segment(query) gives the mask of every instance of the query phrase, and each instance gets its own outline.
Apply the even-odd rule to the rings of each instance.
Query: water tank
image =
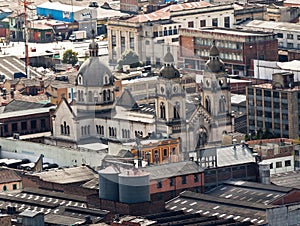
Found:
[[[117,201],[119,201],[119,192],[118,177],[119,171],[112,166],[111,166],[99,171],[99,198],[102,199]]]
[[[268,163],[260,162],[259,165],[259,170],[260,182],[263,184],[270,184],[270,163]]]
[[[131,169],[133,170],[128,170],[123,172],[119,174],[119,196],[120,202],[127,203],[138,203],[143,202],[150,201],[150,178],[149,173],[147,173],[137,169]]]

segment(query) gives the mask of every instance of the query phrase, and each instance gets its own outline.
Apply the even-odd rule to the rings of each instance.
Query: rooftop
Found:
[[[271,183],[279,186],[283,186],[291,188],[295,188],[300,189],[300,171],[291,171],[293,172],[288,172],[284,173],[276,174],[271,175]]]
[[[253,20],[248,22],[244,25],[247,29],[247,27],[253,27],[256,29],[268,29],[273,31],[276,30],[282,30],[290,32],[300,32],[300,24],[291,23],[287,22],[283,22],[267,21],[257,20]]]
[[[0,182],[1,184],[13,182],[21,181],[21,177],[18,176],[17,173],[16,173],[12,170],[7,169],[3,168],[0,168]]]

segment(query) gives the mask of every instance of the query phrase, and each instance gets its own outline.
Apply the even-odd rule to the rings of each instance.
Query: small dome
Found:
[[[210,49],[210,56],[219,56],[219,51],[215,45],[214,43],[213,45]]]
[[[111,71],[110,70],[105,64],[101,62],[99,57],[91,57],[85,61],[80,68],[78,72],[77,79],[77,85],[89,86],[94,87],[101,87],[105,85],[113,85],[114,82],[114,78]]]
[[[209,59],[206,63],[206,65],[208,69],[208,71],[216,73],[220,72],[225,71],[225,65],[223,61],[219,58],[219,51],[216,46],[214,41],[213,44],[211,48],[210,49],[210,54]]]
[[[171,79],[175,78],[179,78],[180,77],[180,73],[178,69],[173,66],[175,65],[171,65],[167,64],[161,68],[160,72],[160,76],[166,78]]]

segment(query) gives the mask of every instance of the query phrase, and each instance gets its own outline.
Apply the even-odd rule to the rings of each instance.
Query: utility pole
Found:
[[[28,34],[28,24],[27,9],[29,4],[33,3],[26,0],[20,0],[20,5],[24,6],[24,29],[25,47],[25,71],[27,78],[31,79],[30,78],[29,67],[30,62],[29,55],[28,45],[29,35],[31,34]]]

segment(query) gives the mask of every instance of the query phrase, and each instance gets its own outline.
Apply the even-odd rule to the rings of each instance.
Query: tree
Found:
[[[62,61],[63,63],[72,64],[74,66],[78,61],[78,56],[77,58],[78,53],[77,52],[73,52],[70,48],[69,50],[66,50],[63,55],[63,61]]]
[[[131,69],[132,68],[133,68],[141,66],[143,64],[139,61],[139,57],[133,50],[129,49],[131,50],[126,50],[122,55],[120,59],[118,60],[117,65],[117,69],[121,71],[124,65],[129,65]]]

